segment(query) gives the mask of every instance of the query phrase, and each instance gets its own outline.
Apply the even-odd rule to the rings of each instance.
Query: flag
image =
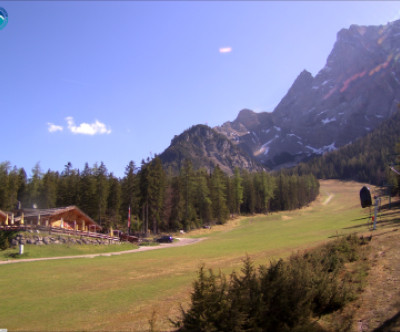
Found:
[[[129,205],[128,216],[128,229],[130,229],[131,223],[131,209]]]

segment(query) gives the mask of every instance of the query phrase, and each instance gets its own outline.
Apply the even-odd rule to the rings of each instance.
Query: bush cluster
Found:
[[[0,250],[5,250],[9,248],[11,243],[11,240],[16,236],[18,232],[16,231],[0,231]]]
[[[194,283],[190,308],[186,311],[182,308],[182,319],[173,324],[181,331],[316,331],[321,329],[313,324],[311,318],[336,311],[355,298],[356,294],[351,278],[342,273],[345,263],[357,260],[360,256],[361,245],[366,242],[353,235],[335,241],[317,250],[303,254],[292,255],[287,261],[280,260],[273,262],[268,266],[261,266],[256,271],[250,258],[245,259],[240,274],[233,272],[228,278],[222,273],[216,274],[210,269],[207,274],[204,265],[200,268],[197,279]]]

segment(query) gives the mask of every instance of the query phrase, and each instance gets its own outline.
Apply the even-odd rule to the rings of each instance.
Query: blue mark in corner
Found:
[[[8,21],[8,14],[6,10],[4,8],[0,7],[0,30],[1,30],[7,25]]]

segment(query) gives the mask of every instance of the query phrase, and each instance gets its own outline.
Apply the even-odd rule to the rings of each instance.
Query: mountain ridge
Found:
[[[337,39],[327,59],[325,66],[314,76],[305,69],[298,76],[273,111],[257,113],[249,109],[242,109],[234,120],[206,130],[202,125],[194,126],[172,140],[170,145],[160,156],[166,167],[171,167],[176,171],[183,159],[191,159],[196,167],[210,168],[210,163],[217,164],[226,172],[232,174],[234,167],[244,168],[250,171],[260,170],[264,167],[275,169],[294,166],[299,163],[349,144],[373,131],[382,121],[391,117],[397,110],[397,106],[400,102],[400,20],[385,25],[375,26],[366,26],[352,25],[347,29],[341,29],[337,34]],[[216,134],[222,134],[236,149]]]
[[[165,169],[170,168],[173,173],[178,173],[185,159],[191,159],[194,169],[204,168],[210,171],[217,165],[227,174],[233,174],[233,170],[237,167],[247,169],[250,171],[259,171],[265,168],[255,159],[248,155],[223,135],[208,126],[199,124],[191,127],[173,138],[169,147],[164,152],[159,155]]]
[[[286,166],[292,166],[313,156],[328,152],[350,143],[359,137],[366,135],[379,125],[381,121],[390,117],[395,111],[400,100],[400,66],[398,60],[400,56],[400,21],[396,21],[383,26],[365,26],[351,25],[349,29],[343,29],[338,32],[337,39],[325,65],[314,78],[306,69],[301,72],[280,102],[271,113],[264,112],[256,113],[249,110],[241,111],[236,119],[215,127],[217,131],[224,134],[236,144],[270,168],[278,168]]]

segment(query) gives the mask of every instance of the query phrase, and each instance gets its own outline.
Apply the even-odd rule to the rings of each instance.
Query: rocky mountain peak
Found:
[[[312,74],[306,70],[303,70],[295,80],[290,90],[288,91],[292,90],[296,91],[297,90],[303,90],[307,88],[312,84],[313,78]]]
[[[251,110],[247,109],[244,109],[240,111],[235,121],[234,122],[243,124],[246,128],[250,128],[255,126],[259,124],[258,115],[257,113]]]
[[[272,113],[256,113],[248,110],[240,112],[235,121],[226,123],[216,129],[269,167],[289,166],[313,155],[330,151],[347,144],[368,133],[378,126],[380,122],[394,114],[400,101],[400,20],[383,26],[364,26],[354,25],[339,31],[333,48],[327,59],[326,66],[314,77],[306,70],[302,71]]]

